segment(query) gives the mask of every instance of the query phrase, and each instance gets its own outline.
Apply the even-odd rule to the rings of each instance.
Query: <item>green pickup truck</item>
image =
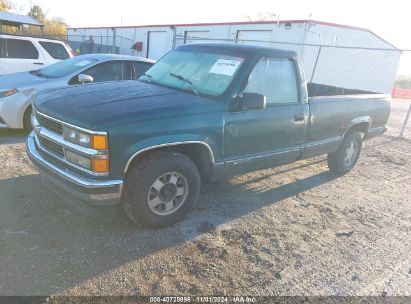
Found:
[[[198,198],[202,182],[236,175],[258,169],[276,166],[328,153],[328,167],[337,174],[344,174],[353,168],[359,156],[363,140],[384,133],[390,112],[391,100],[388,95],[306,82],[300,62],[295,52],[261,47],[230,44],[193,44],[178,47],[160,60],[137,81],[98,83],[42,91],[33,102],[32,131],[27,140],[27,154],[39,170],[46,185],[69,202],[84,209],[116,210],[121,206],[132,220],[149,227],[162,227],[172,224],[184,217]]]

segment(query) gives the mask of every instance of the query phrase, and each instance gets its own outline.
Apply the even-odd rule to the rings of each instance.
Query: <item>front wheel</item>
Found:
[[[360,132],[355,132],[346,136],[340,146],[338,150],[332,153],[328,154],[328,158],[327,160],[328,166],[331,171],[341,175],[346,173],[350,171],[355,165],[360,155],[361,150],[362,146],[362,136]]]
[[[176,152],[156,151],[141,159],[130,171],[127,175],[127,180],[124,206],[126,214],[134,221],[145,226],[156,228],[168,226],[173,224],[183,218],[197,200],[200,192],[200,176],[196,166],[187,156]]]

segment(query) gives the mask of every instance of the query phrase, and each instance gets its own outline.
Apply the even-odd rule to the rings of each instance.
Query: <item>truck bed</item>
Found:
[[[346,131],[352,126],[361,123],[366,124],[366,128],[368,132],[365,139],[381,133],[385,131],[391,108],[391,98],[389,95],[357,90],[353,90],[315,84],[311,84],[311,95],[309,98],[310,120],[307,133],[307,148],[304,157],[308,157],[319,154],[328,153],[333,150],[337,149]]]
[[[362,90],[345,88],[333,86],[322,84],[308,82],[307,85],[308,93],[309,97],[328,96],[348,95],[369,94],[379,94],[381,93],[375,92]]]

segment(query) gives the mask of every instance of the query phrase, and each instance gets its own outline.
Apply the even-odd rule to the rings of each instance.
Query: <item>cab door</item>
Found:
[[[226,121],[224,133],[225,139],[224,153],[227,167],[246,167],[249,171],[249,166],[257,168],[274,166],[295,161],[298,157],[303,147],[306,135],[309,112],[308,106],[301,97],[299,91],[299,79],[295,62],[286,58],[274,58],[262,57],[251,72],[244,92],[261,94],[266,96],[267,105],[265,109],[248,110],[238,111],[231,109],[226,114]]]

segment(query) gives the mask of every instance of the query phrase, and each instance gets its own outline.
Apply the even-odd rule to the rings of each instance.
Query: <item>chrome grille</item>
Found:
[[[39,152],[43,152],[43,156],[53,158],[53,159],[49,161],[56,165],[63,164],[71,167],[79,171],[81,171],[94,176],[105,176],[109,175],[109,172],[95,172],[89,169],[80,166],[67,160],[65,156],[65,150],[67,149],[91,159],[94,157],[104,158],[108,158],[108,151],[100,150],[96,150],[89,148],[83,147],[74,143],[65,140],[63,136],[63,126],[67,126],[71,128],[77,128],[75,127],[43,114],[37,112],[37,111],[33,106],[33,113],[32,122],[36,146],[39,148]],[[106,132],[96,132],[82,129],[82,132],[89,134],[103,134],[107,136]]]
[[[41,115],[37,114],[36,116],[37,120],[41,126],[43,126],[51,131],[61,134],[63,133],[63,128],[62,124],[58,122]]]
[[[46,138],[39,136],[38,139],[42,148],[51,153],[61,158],[65,157],[64,156],[64,150],[62,146],[58,144],[57,144],[50,140]]]

